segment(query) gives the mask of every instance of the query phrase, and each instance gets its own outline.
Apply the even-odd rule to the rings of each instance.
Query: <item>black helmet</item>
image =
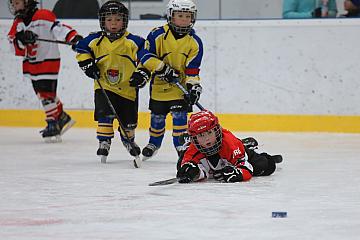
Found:
[[[105,32],[110,39],[113,40],[120,38],[125,32],[127,28],[129,19],[128,16],[129,16],[129,12],[127,8],[121,3],[117,1],[111,0],[113,1],[109,1],[102,5],[100,9],[98,14],[99,18],[100,26],[103,32]],[[110,15],[114,15],[112,14],[117,14],[121,16],[123,20],[123,26],[120,30],[120,31],[116,33],[112,33],[107,30],[105,26],[105,20],[106,16]]]
[[[13,15],[20,18],[25,18],[33,12],[37,7],[38,2],[35,0],[23,0],[24,2],[24,9],[16,11],[13,6],[12,1],[13,3],[13,0],[9,0],[8,3],[9,9],[12,15]]]

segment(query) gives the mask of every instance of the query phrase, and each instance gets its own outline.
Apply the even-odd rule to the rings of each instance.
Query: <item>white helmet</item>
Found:
[[[197,11],[197,8],[195,4],[192,0],[170,0],[167,6],[167,21],[169,25],[176,33],[181,34],[186,34],[190,32],[193,27],[195,23]],[[175,25],[172,20],[173,20],[173,16],[174,12],[188,12],[192,14],[192,19],[190,25],[183,27]]]

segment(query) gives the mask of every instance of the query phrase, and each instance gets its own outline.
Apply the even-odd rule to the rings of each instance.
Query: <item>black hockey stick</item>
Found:
[[[183,85],[182,86],[178,80],[173,83],[187,96],[191,95],[189,93]],[[202,111],[206,109],[198,102],[195,103],[195,105]]]
[[[124,126],[120,120],[120,118],[116,111],[107,94],[105,90],[101,84],[99,80],[99,76],[94,75],[94,78],[98,84],[101,89],[102,92],[111,110],[116,117],[119,123],[121,130],[123,131],[125,136],[124,136],[129,143],[131,148],[137,155],[135,157],[134,161],[133,161],[135,168],[140,168],[142,161],[140,158],[139,153],[138,155],[136,151],[136,147],[134,143],[135,142],[130,141],[130,138],[126,131]],[[93,52],[88,52],[90,51],[83,49],[77,48],[74,50],[78,52],[80,50],[84,52],[86,52],[90,54],[95,61],[96,59],[96,58]],[[95,62],[95,64],[100,60],[100,59]]]
[[[166,185],[172,184],[178,182],[178,179],[176,178],[170,178],[170,179],[158,181],[154,182],[149,184],[149,186],[153,186]]]
[[[142,162],[139,155],[138,155],[136,151],[136,147],[134,143],[135,142],[130,141],[130,138],[127,132],[126,131],[124,126],[120,120],[120,118],[116,111],[107,94],[105,90],[101,84],[98,77],[94,76],[94,78],[97,82],[100,87],[105,98],[111,110],[116,117],[119,123],[121,129],[124,133],[125,136],[124,136],[129,143],[131,147],[131,148],[137,155],[135,157],[134,164],[135,168],[140,168]]]
[[[39,41],[48,42],[57,44],[72,45],[71,43],[64,41],[56,40],[46,39],[38,38],[35,40]]]

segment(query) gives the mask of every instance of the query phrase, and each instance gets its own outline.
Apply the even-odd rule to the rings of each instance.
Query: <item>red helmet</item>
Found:
[[[205,110],[191,115],[188,124],[188,132],[192,141],[200,152],[208,156],[214,155],[214,154],[218,153],[221,147],[222,139],[222,134],[221,127],[219,123],[218,119],[211,111]],[[199,135],[205,132],[209,132],[212,131],[215,133],[216,140],[213,145],[209,146],[204,146],[199,143],[198,136]]]

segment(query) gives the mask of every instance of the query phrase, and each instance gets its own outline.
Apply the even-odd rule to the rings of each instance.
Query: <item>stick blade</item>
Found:
[[[140,168],[142,163],[142,161],[139,155],[137,156],[136,156],[133,162],[134,163],[134,167],[136,168]]]
[[[172,179],[163,180],[155,182],[149,184],[149,186],[153,186],[166,185],[172,184],[177,182],[178,181],[177,178],[170,178]]]

